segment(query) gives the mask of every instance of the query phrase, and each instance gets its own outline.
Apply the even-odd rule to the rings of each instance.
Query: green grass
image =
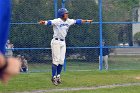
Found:
[[[129,69],[140,69],[140,56],[111,56],[109,59],[109,65],[110,69],[115,69],[120,70],[121,69],[122,70],[127,69],[131,70]]]
[[[29,73],[21,74],[15,78],[11,80],[7,86],[4,86],[0,84],[0,93],[14,93],[18,91],[26,91],[37,90],[46,89],[44,90],[51,89],[66,88],[70,88],[87,87],[95,86],[108,85],[115,84],[132,83],[140,82],[140,80],[136,80],[135,77],[140,76],[140,70],[134,70],[130,71],[130,70],[125,71],[121,71],[117,70],[118,71],[101,71],[103,72],[97,71],[87,71],[81,72],[83,71],[77,72],[63,72],[62,76],[63,84],[61,84],[58,86],[53,86],[50,80],[51,77],[50,72],[42,73]],[[97,91],[97,92],[94,93],[99,93],[98,91],[102,91],[100,92],[103,93],[108,93],[106,92],[102,92],[104,90],[100,89],[95,91]],[[76,92],[79,93],[84,93],[84,92],[79,91],[81,92]],[[90,92],[85,92],[88,93],[93,93],[89,91]],[[108,89],[104,89],[107,91],[108,91]],[[120,90],[121,91],[121,89],[118,89],[118,91]],[[69,92],[67,93],[71,93],[73,92]],[[117,92],[113,92],[113,93],[117,93]],[[111,91],[111,89],[109,89],[110,91]],[[119,93],[121,93],[122,92],[118,92]],[[117,91],[117,89],[115,90]],[[129,91],[127,92],[129,93]],[[74,91],[73,93],[75,93]],[[139,93],[138,91],[137,93]],[[133,86],[132,87],[133,89]]]
[[[109,59],[109,69],[112,70],[140,70],[140,56],[110,56]],[[67,71],[74,70],[98,70],[98,66],[99,66],[98,62],[94,63],[96,62],[88,62],[82,61],[76,60],[78,61],[74,60],[76,61],[67,61],[67,65],[66,67]],[[43,63],[29,64],[29,70],[32,72],[41,71],[39,72],[47,71],[51,71],[51,62],[48,64]]]
[[[23,73],[18,76],[17,77],[12,79],[7,86],[2,86],[4,85],[0,84],[0,93],[13,93],[23,91],[42,90],[54,89],[63,88],[69,88],[88,87],[96,86],[109,85],[115,84],[132,83],[139,82],[140,84],[140,80],[136,80],[135,77],[140,76],[140,57],[138,56],[110,56],[109,59],[109,69],[111,70],[107,71],[103,70],[102,72],[98,71],[98,65],[100,64],[93,62],[67,61],[67,72],[63,72],[62,76],[63,84],[56,86],[52,85],[51,80],[50,82],[51,74],[51,63],[49,64],[42,63],[40,64],[29,64],[29,68],[30,72],[28,73]],[[106,89],[88,90],[75,91],[65,92],[59,92],[62,93],[140,93],[140,89],[137,87],[140,87],[140,86],[130,86],[128,87],[119,87]],[[78,71],[74,72],[69,70],[92,70],[90,71]],[[36,73],[37,71],[41,73]],[[35,73],[30,73],[33,72]]]

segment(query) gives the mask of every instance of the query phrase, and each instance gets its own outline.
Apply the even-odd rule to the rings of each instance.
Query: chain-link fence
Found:
[[[66,60],[66,66],[65,64],[67,70],[98,70],[99,66],[99,62],[100,48],[102,48],[100,44],[101,38],[100,32],[101,28],[100,23],[104,24],[103,25],[102,34],[103,41],[105,42],[105,46],[103,46],[103,54],[104,56],[104,50],[108,48],[108,55],[109,53],[108,61],[110,70],[115,69],[119,70],[124,69],[139,69],[140,65],[139,58],[140,54],[138,46],[134,46],[134,41],[138,44],[139,40],[138,39],[134,40],[133,34],[135,26],[133,26],[133,19],[139,19],[133,15],[139,11],[136,12],[136,8],[138,5],[139,0],[128,0],[130,1],[122,0],[116,0],[118,1],[110,0],[102,0],[102,11],[103,21],[99,21],[101,15],[100,14],[101,11],[99,11],[101,7],[99,7],[100,3],[98,0],[65,0],[64,4],[69,11],[69,17],[73,19],[93,19],[94,22],[91,24],[88,23],[80,25],[75,25],[70,28],[68,34],[66,38],[67,47]],[[9,38],[14,45],[14,56],[21,55],[25,56],[28,61],[29,71],[34,72],[50,71],[51,67],[51,60],[52,62],[50,44],[53,34],[52,27],[48,27],[39,25],[36,23],[40,20],[46,20],[53,19],[55,13],[54,4],[53,0],[13,0],[12,18],[11,31]],[[61,8],[62,1],[58,0],[58,8]]]

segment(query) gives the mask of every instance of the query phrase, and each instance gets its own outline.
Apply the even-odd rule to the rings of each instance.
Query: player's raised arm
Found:
[[[49,21],[42,20],[38,22],[39,24],[44,25],[50,26],[53,25],[57,25],[57,23],[56,19],[52,20],[47,20]]]
[[[75,23],[72,24],[78,24],[79,25],[83,23],[89,22],[89,23],[93,22],[93,20],[89,20],[79,19],[74,20],[76,21],[71,21]]]
[[[92,20],[82,20],[82,24],[83,23],[89,22],[90,23],[94,21]]]

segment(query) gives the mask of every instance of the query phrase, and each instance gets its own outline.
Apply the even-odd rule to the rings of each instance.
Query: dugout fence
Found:
[[[79,19],[79,18],[84,19],[93,19],[94,22],[90,23],[92,24],[87,23],[80,25],[75,25],[70,28],[66,39],[67,47],[66,59],[64,67],[64,71],[81,71],[86,70],[84,71],[95,70],[104,70],[104,64],[103,60],[99,60],[99,56],[103,55],[103,48],[109,48],[109,70],[129,70],[140,69],[140,54],[139,39],[135,38],[134,32],[138,32],[139,19],[137,15],[139,13],[139,3],[138,5],[139,0],[134,1],[130,2],[125,0],[115,0],[117,1],[111,0],[53,0],[55,1],[49,0],[29,0],[31,1],[25,0],[13,0],[11,31],[9,38],[14,45],[14,49],[13,50],[14,56],[20,55],[24,55],[28,62],[30,72],[36,72],[51,71],[51,63],[52,59],[51,57],[50,42],[52,38],[53,32],[51,27],[42,26],[37,23],[39,20],[52,19],[57,16],[57,10],[62,7],[66,7],[69,11],[70,18]],[[102,41],[106,42],[106,46],[102,46]],[[99,53],[100,50],[100,55]]]

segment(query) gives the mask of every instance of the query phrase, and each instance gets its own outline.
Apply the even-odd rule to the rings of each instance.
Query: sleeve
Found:
[[[81,25],[82,23],[82,19],[77,19],[75,24]]]
[[[74,25],[76,22],[77,21],[73,19],[69,19],[70,25]]]
[[[49,26],[53,25],[57,25],[58,22],[57,19],[53,19],[55,20],[51,20],[45,21],[45,25]]]
[[[70,23],[71,25],[78,24],[78,25],[82,24],[82,19],[75,19],[77,20],[73,19],[70,19]]]
[[[5,52],[5,45],[8,37],[9,31],[10,22],[11,14],[11,0],[0,0],[0,11],[2,11],[0,14],[0,51],[3,55]]]

